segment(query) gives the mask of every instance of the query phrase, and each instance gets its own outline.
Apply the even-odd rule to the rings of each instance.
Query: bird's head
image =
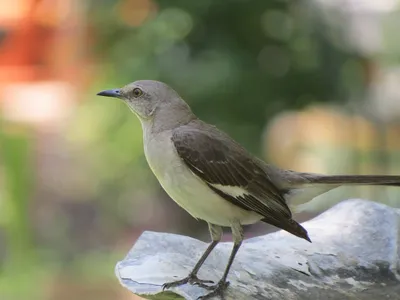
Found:
[[[142,121],[152,119],[160,112],[164,112],[166,113],[174,111],[176,114],[180,111],[189,109],[190,110],[188,106],[172,88],[162,82],[149,80],[140,80],[129,84],[121,88],[101,91],[97,95],[102,96],[118,98],[124,101],[139,118]]]

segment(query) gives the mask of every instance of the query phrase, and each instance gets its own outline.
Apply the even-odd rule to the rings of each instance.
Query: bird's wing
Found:
[[[238,144],[226,135],[212,127],[207,130],[202,130],[188,126],[183,126],[173,132],[172,139],[174,145],[179,156],[192,172],[200,178],[216,193],[233,204],[238,206],[244,209],[253,211],[263,216],[268,223],[269,219],[274,225],[285,220],[291,219],[291,213],[281,192],[272,182],[260,164],[260,161],[256,159]]]

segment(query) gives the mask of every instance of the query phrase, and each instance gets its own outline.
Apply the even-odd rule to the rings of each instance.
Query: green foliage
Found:
[[[229,132],[236,138],[254,150],[258,148],[257,142],[267,118],[279,111],[289,108],[299,108],[311,102],[338,101],[343,88],[339,84],[341,65],[351,56],[333,47],[324,37],[324,27],[313,9],[301,1],[227,1],[157,1],[158,11],[150,15],[140,27],[135,28],[125,23],[121,22],[114,1],[92,1],[90,9],[93,13],[93,26],[98,28],[98,41],[97,54],[102,56],[110,65],[121,85],[139,79],[158,79],[169,83],[188,101],[199,116]]]
[[[4,235],[5,246],[2,250],[6,253],[5,254],[0,273],[0,298],[9,298],[17,290],[21,295],[25,295],[27,290],[32,290],[32,284],[26,278],[32,275],[32,270],[36,263],[36,258],[33,245],[33,234],[29,219],[29,211],[30,205],[29,201],[32,190],[33,168],[30,154],[32,145],[27,129],[19,126],[10,126],[7,132],[0,129],[0,156],[2,160],[2,169],[4,177],[4,181],[0,183],[2,190],[0,197],[0,203],[1,207],[0,212],[0,226]],[[15,282],[19,282],[16,290]]]

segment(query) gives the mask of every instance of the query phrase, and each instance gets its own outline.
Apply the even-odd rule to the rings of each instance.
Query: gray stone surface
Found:
[[[374,299],[400,299],[400,211],[381,204],[362,200],[346,200],[302,225],[308,230],[312,244],[281,231],[258,237],[245,240],[232,267],[229,277],[231,284],[226,293],[226,299]],[[209,292],[199,287],[186,285],[162,293],[161,285],[166,282],[186,277],[206,247],[206,243],[187,237],[164,233],[144,232],[124,260],[119,262],[116,267],[116,274],[122,285],[134,293],[148,299],[194,299]],[[199,272],[199,278],[209,279],[217,281],[221,276],[233,243],[220,243]]]

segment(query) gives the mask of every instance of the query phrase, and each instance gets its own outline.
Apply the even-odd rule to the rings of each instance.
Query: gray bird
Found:
[[[197,118],[188,105],[174,90],[162,82],[145,80],[133,82],[119,89],[105,90],[96,95],[119,98],[124,101],[140,120],[143,129],[144,149],[147,162],[163,188],[173,200],[195,218],[207,221],[212,241],[187,277],[177,281],[163,284],[163,289],[188,283],[198,285],[211,291],[201,298],[206,299],[216,296],[222,297],[229,283],[227,280],[228,272],[243,239],[242,225],[252,224],[261,221],[271,224],[296,236],[311,242],[306,230],[292,218],[292,214],[287,204],[289,201],[304,203],[319,195],[342,185],[377,185],[400,186],[400,176],[359,175],[342,175],[332,176],[283,170],[267,164],[254,156],[223,132]],[[222,238],[222,227],[230,227],[233,235],[233,248],[225,271],[218,284],[212,285],[213,281],[198,279],[197,273],[208,256]]]

